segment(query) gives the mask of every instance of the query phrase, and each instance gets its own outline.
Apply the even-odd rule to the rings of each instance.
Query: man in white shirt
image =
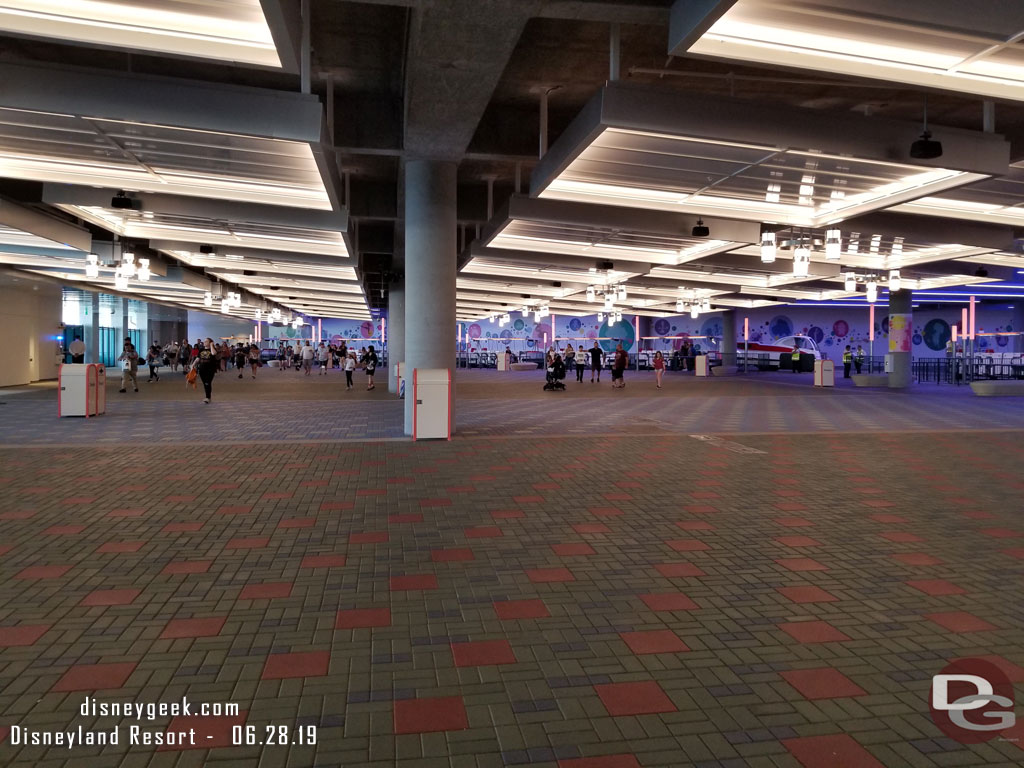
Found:
[[[319,370],[318,375],[327,375],[327,370],[330,351],[322,340],[317,350],[317,358],[319,365]]]
[[[312,363],[315,356],[315,351],[310,345],[310,341],[306,339],[305,344],[302,348],[301,356],[303,368],[306,376],[310,376],[311,374]]]
[[[84,358],[86,347],[80,337],[76,336],[74,340],[70,343],[68,348],[70,353],[72,356],[72,363],[76,364],[80,364],[84,363]]]

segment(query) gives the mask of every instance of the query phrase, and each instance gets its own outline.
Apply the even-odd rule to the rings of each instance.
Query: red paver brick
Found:
[[[302,529],[314,527],[316,524],[317,519],[314,517],[305,517],[301,518],[289,518],[280,521],[277,527],[280,529]]]
[[[421,522],[424,520],[424,516],[420,513],[405,513],[401,514],[396,514],[388,516],[388,522],[391,524],[414,523]]]
[[[700,606],[686,595],[679,592],[673,592],[669,593],[663,593],[639,595],[639,598],[646,604],[648,608],[654,611],[666,611],[697,610]]]
[[[95,590],[81,600],[80,605],[87,606],[115,606],[131,604],[141,594],[141,590],[127,588],[124,589]]]
[[[995,538],[1018,538],[1024,535],[1024,533],[1008,528],[986,528],[979,531],[984,535]]]
[[[518,600],[500,601],[493,603],[496,616],[501,620],[511,620],[541,618],[547,618],[551,615],[545,603],[540,599],[524,599]]]
[[[1011,548],[1009,549],[1000,550],[1002,553],[1008,555],[1017,559],[1024,559],[1024,548]]]
[[[80,665],[75,665],[68,669],[50,690],[52,692],[73,692],[95,690],[110,690],[122,688],[136,668],[137,664],[133,662]]]
[[[394,731],[395,735],[465,730],[469,727],[468,717],[461,697],[437,697],[433,698],[399,700],[394,702],[393,713]]]
[[[332,511],[345,511],[354,509],[354,502],[336,502],[321,502],[319,509],[321,512]]]
[[[791,622],[779,624],[778,627],[799,642],[804,644],[849,641],[850,637],[843,632],[824,621],[807,621],[803,622]]]
[[[346,555],[334,554],[327,554],[307,555],[302,560],[300,564],[300,568],[344,567],[347,561]]]
[[[268,656],[260,679],[268,680],[327,676],[329,670],[330,660],[330,651],[313,651],[307,652],[272,654]]]
[[[41,533],[48,535],[76,535],[82,532],[86,529],[86,525],[55,525],[46,529]]]
[[[269,599],[290,597],[294,586],[292,582],[277,582],[273,583],[247,584],[242,590],[239,595],[239,599]]]
[[[454,548],[450,549],[431,550],[431,562],[454,562],[473,561],[475,557],[472,549],[466,548]]]
[[[503,533],[500,527],[494,526],[477,526],[479,527],[467,528],[464,531],[465,537],[470,539],[487,538],[493,538],[502,537]]]
[[[0,648],[19,647],[34,645],[52,626],[51,624],[39,625],[0,626]]]
[[[595,685],[594,688],[610,716],[625,716],[674,712],[678,710],[657,682],[650,681],[643,682],[626,682]]]
[[[864,696],[867,692],[839,671],[831,668],[809,669],[789,670],[780,672],[780,676],[803,696],[810,700]]]
[[[230,515],[241,514],[246,514],[251,512],[253,508],[252,505],[227,505],[219,507],[216,511],[220,514]]]
[[[225,550],[244,549],[253,549],[264,548],[268,546],[270,541],[270,537],[240,537],[231,539],[225,545]]]
[[[604,756],[566,759],[558,761],[557,768],[642,768],[635,756],[630,754],[619,754]]]
[[[848,734],[815,736],[781,740],[782,745],[806,768],[886,768],[883,764],[874,758],[870,753]]]
[[[419,503],[420,506],[425,508],[438,507],[451,506],[452,502],[450,498],[431,498],[429,499],[421,499]]]
[[[174,619],[167,623],[159,639],[173,639],[211,637],[219,635],[226,621],[226,617],[209,617],[207,618],[192,618]]]
[[[200,530],[204,527],[204,523],[200,522],[179,522],[167,524],[163,527],[160,532],[165,533],[192,532],[196,532]]]
[[[940,579],[931,579],[929,580],[913,580],[904,582],[909,586],[928,595],[937,596],[942,596],[964,594],[966,590],[948,581]]]
[[[390,607],[375,607],[370,608],[342,610],[337,613],[335,629],[344,629],[389,627],[392,623]]]
[[[588,509],[589,513],[597,517],[608,517],[619,516],[624,513],[621,509],[614,507],[595,507]]]
[[[999,655],[971,655],[973,656],[961,658],[979,659],[987,661],[999,668],[1007,677],[1013,683],[1024,683],[1024,668]]]
[[[691,563],[667,563],[663,564],[655,565],[655,569],[663,576],[671,578],[678,577],[697,577],[706,575],[704,571],[696,565]]]
[[[387,531],[372,531],[366,532],[353,533],[349,537],[349,544],[359,544],[384,543],[389,541],[389,535]]]
[[[668,653],[679,653],[689,651],[688,647],[672,630],[636,631],[620,633],[620,637],[627,645],[633,653],[638,655]]]
[[[950,611],[925,614],[924,618],[937,624],[947,630],[954,633],[962,633],[979,632],[997,630],[996,626],[965,611]]]
[[[394,591],[431,590],[438,588],[438,583],[436,575],[432,574],[417,574],[413,575],[391,576],[389,590]]]
[[[164,574],[187,574],[206,573],[213,561],[208,560],[204,561],[184,561],[168,563],[161,572]]]
[[[575,577],[568,568],[540,568],[538,569],[527,569],[525,572],[529,580],[534,583],[570,582],[575,581]]]
[[[507,640],[501,639],[497,640],[456,643],[451,644],[454,666],[459,667],[470,667],[515,664],[517,660],[511,646]]]
[[[836,601],[838,598],[821,588],[816,586],[793,586],[789,587],[776,588],[778,592],[791,601],[798,603],[831,602]]]
[[[116,542],[111,541],[102,545],[95,551],[98,553],[134,553],[139,551],[148,541],[138,541]]]
[[[70,565],[49,565],[45,566],[33,566],[27,567],[15,574],[14,578],[23,579],[53,579],[61,577],[74,567]]]

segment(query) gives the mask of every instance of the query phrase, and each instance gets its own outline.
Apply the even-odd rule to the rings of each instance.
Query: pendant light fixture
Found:
[[[869,303],[874,303],[877,301],[878,291],[878,284],[872,276],[866,284],[867,293],[866,298]]]
[[[116,290],[124,291],[128,289],[128,278],[122,268],[118,267],[115,271],[114,280],[114,285]]]
[[[923,131],[919,139],[912,143],[909,153],[910,157],[916,159],[934,159],[942,156],[943,151],[941,142],[932,140],[932,135],[928,129],[927,118],[927,97],[926,95],[924,100],[923,121]]]
[[[796,277],[805,277],[809,275],[809,271],[811,251],[807,246],[802,243],[794,249],[793,268],[793,275]]]
[[[699,309],[697,304],[692,304],[690,307],[690,315],[691,319],[697,319],[699,316]]]
[[[143,282],[148,282],[151,276],[151,272],[149,268],[149,258],[139,258],[139,265],[137,271],[137,279]]]
[[[840,260],[842,243],[840,230],[836,229],[826,230],[825,249],[826,260]]]
[[[681,313],[685,311],[685,303],[680,299],[676,301],[675,309],[676,307],[676,312]]]
[[[856,276],[854,272],[846,272],[845,275],[844,289],[848,292],[852,292],[856,291],[857,285]]]
[[[888,282],[890,292],[900,291],[902,286],[901,274],[899,270],[890,270]]]
[[[87,256],[87,260],[85,272],[87,279],[97,279],[99,276],[99,270],[98,255],[94,253],[89,253]]]
[[[605,317],[604,313],[598,311],[597,316],[597,322],[601,323],[604,321]]]
[[[594,286],[588,284],[586,291],[586,298],[587,302],[593,302],[595,299],[595,291]]]
[[[204,307],[212,307],[213,303],[212,294],[210,291],[207,291],[204,296]]]
[[[776,242],[776,236],[774,232],[764,232],[761,236],[760,253],[762,263],[771,263],[775,262],[777,249]]]
[[[129,278],[135,275],[135,271],[134,254],[129,251],[122,252],[121,271],[125,278]]]
[[[620,284],[617,288],[617,299],[620,301],[625,301],[627,297],[627,290],[625,284]]]

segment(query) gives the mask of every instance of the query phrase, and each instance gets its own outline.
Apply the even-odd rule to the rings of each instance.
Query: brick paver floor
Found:
[[[338,405],[366,424],[347,441],[297,436],[332,399],[287,393],[265,401],[225,393],[215,408],[147,393],[145,403],[173,443],[87,441],[79,435],[101,424],[53,417],[52,393],[4,396],[0,419],[27,420],[35,407],[51,409],[34,434],[59,431],[59,446],[7,439],[0,448],[0,765],[62,767],[285,766],[614,768],[620,766],[728,768],[1018,766],[1024,761],[1024,740],[962,745],[942,735],[928,714],[929,679],[954,658],[985,657],[1024,684],[1024,445],[1017,401],[1005,401],[1002,424],[985,400],[957,399],[980,419],[968,433],[921,414],[918,432],[884,414],[923,406],[904,395],[813,392],[800,400],[781,384],[766,394],[787,414],[805,402],[842,403],[875,403],[848,434],[826,425],[795,435],[780,429],[715,429],[695,439],[682,428],[629,430],[647,396],[624,393],[625,410],[592,435],[542,429],[564,409],[613,398],[605,383],[598,395],[540,398],[521,408],[495,394],[488,406],[505,412],[505,440],[489,428],[445,442],[370,441],[374,409],[396,409],[387,396]],[[209,421],[224,438],[183,429],[183,419],[212,419],[220,406],[258,417],[263,408],[293,416],[272,439],[231,440],[231,422]],[[88,696],[99,702],[237,704],[238,713],[157,713],[154,720],[80,712]],[[739,382],[728,396],[676,392],[661,412],[704,410],[743,420],[753,384]],[[14,725],[40,732],[120,729],[118,746],[47,747],[15,744]],[[146,734],[195,730],[195,746],[128,744],[133,724]],[[459,406],[469,410],[489,400],[469,386]]]

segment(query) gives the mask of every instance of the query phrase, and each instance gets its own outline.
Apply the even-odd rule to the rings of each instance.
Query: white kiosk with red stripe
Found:
[[[412,373],[412,382],[414,403],[413,408],[413,440],[426,439],[451,439],[451,373],[449,369],[423,369],[415,368]]]
[[[58,370],[58,417],[71,416],[95,416],[105,413],[105,396],[106,392],[105,367],[100,364],[62,364]]]
[[[834,387],[835,383],[834,362],[830,360],[815,360],[814,365],[814,386],[819,387]]]

